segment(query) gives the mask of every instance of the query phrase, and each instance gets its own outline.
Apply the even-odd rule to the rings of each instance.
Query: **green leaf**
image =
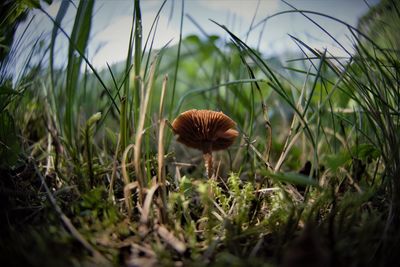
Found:
[[[301,174],[295,173],[282,173],[284,172],[273,173],[269,171],[267,171],[267,176],[271,178],[281,182],[285,182],[293,184],[301,185],[314,186],[318,186],[318,182],[315,180],[307,176]]]
[[[5,168],[12,167],[16,164],[18,159],[18,155],[20,151],[20,147],[16,133],[14,121],[11,115],[6,111],[0,112],[0,168]]]
[[[352,154],[359,159],[363,160],[367,160],[367,158],[375,159],[379,157],[380,156],[380,152],[376,147],[371,144],[360,144],[362,145],[354,146],[352,149]]]
[[[70,44],[69,49],[67,70],[66,85],[67,106],[65,112],[65,122],[67,138],[71,144],[74,137],[77,104],[76,99],[76,94],[79,81],[80,69],[83,58],[82,56],[85,52],[89,40],[89,36],[91,25],[92,12],[94,4],[93,0],[81,1],[79,4],[74,23],[73,29],[70,38]],[[75,50],[79,50],[79,55],[76,55]]]
[[[11,101],[12,97],[12,96],[20,94],[19,92],[13,89],[12,89],[11,85],[9,85],[6,83],[4,83],[4,84],[0,86],[0,112],[2,112],[7,106]]]
[[[98,112],[94,114],[88,119],[86,125],[87,123],[87,127],[89,127],[93,126],[96,122],[100,120],[101,116],[101,112]]]
[[[339,167],[343,166],[351,161],[351,156],[347,151],[343,151],[341,152],[336,154],[328,155],[327,158],[327,165],[331,170],[335,172]]]

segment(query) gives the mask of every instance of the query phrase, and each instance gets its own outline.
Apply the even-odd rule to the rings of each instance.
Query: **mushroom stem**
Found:
[[[206,173],[209,179],[212,178],[213,174],[213,164],[212,153],[211,151],[203,154],[203,156],[205,164]]]

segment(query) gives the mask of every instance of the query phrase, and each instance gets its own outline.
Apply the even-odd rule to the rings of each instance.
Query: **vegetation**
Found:
[[[142,36],[140,1],[135,0],[129,47],[125,62],[100,70],[94,68],[87,56],[94,0],[80,1],[76,7],[68,1],[63,1],[55,19],[48,15],[55,27],[49,36],[40,36],[28,49],[21,47],[24,37],[16,41],[5,29],[23,20],[32,8],[45,12],[38,1],[7,1],[7,19],[1,22],[0,105],[0,189],[1,221],[0,261],[10,266],[206,266],[371,266],[393,266],[397,261],[396,251],[400,251],[400,232],[396,230],[400,222],[400,97],[399,6],[395,0],[383,0],[361,19],[357,29],[339,20],[319,13],[292,8],[289,12],[306,17],[329,35],[313,18],[321,16],[346,26],[353,39],[355,52],[351,53],[332,37],[348,54],[348,58],[339,58],[315,49],[296,37],[291,37],[302,53],[286,63],[274,58],[266,58],[227,27],[219,24],[231,38],[227,43],[217,36],[189,36],[181,39],[178,44],[155,51],[152,47],[158,21],[156,16],[150,36]],[[173,119],[181,112],[194,108],[222,111],[236,122],[239,135],[234,144],[224,151],[213,152],[216,175],[207,180],[201,153],[177,143],[170,126]],[[65,66],[57,68],[54,63],[56,55],[55,43],[60,36],[67,37],[69,46]],[[72,30],[69,34],[61,26],[68,8],[77,8]],[[22,49],[30,55],[20,73],[10,72]],[[263,27],[263,21],[248,30]]]

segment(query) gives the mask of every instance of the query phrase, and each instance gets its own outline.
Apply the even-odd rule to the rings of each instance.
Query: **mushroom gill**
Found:
[[[212,176],[212,151],[223,150],[231,146],[238,135],[238,131],[235,130],[236,123],[230,118],[223,113],[209,110],[199,110],[193,109],[182,113],[173,121],[172,125],[174,134],[178,135],[177,141],[189,147],[197,149],[202,151],[205,162],[207,174],[210,179]]]

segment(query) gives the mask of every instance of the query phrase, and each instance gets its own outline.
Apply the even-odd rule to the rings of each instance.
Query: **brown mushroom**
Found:
[[[173,121],[172,125],[174,134],[178,135],[177,141],[189,147],[201,150],[205,161],[205,165],[208,177],[211,178],[213,173],[212,156],[212,151],[223,150],[231,146],[238,135],[238,131],[234,129],[236,123],[230,118],[223,113],[209,110],[199,110],[193,109],[182,113]]]

